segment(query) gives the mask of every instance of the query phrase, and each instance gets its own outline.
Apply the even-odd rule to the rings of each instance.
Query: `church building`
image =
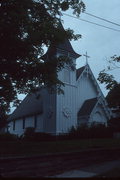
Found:
[[[48,58],[55,53],[54,55],[60,56],[61,55],[68,57],[68,55],[72,59],[74,68],[69,66],[66,64],[62,70],[58,72],[58,77],[66,86],[62,87],[64,94],[51,93],[44,87],[38,92],[34,94],[28,94],[15,111],[9,116],[8,121],[9,132],[13,134],[22,135],[27,127],[34,127],[36,132],[43,132],[50,133],[56,135],[69,132],[72,126],[76,127],[82,124],[87,124],[89,125],[94,122],[103,124],[107,125],[107,121],[111,118],[111,112],[96,80],[87,62],[85,66],[76,69],[76,59],[81,56],[75,52],[70,44],[69,40],[65,40],[65,42],[53,47],[51,45],[47,52],[42,58]]]

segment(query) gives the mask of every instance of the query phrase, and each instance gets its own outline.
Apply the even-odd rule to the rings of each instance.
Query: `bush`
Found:
[[[35,128],[31,127],[30,127],[26,128],[26,129],[22,138],[23,140],[38,141],[50,141],[55,139],[55,137],[48,133],[39,132],[35,132]]]
[[[113,132],[110,128],[105,126],[104,124],[100,124],[92,123],[88,128],[88,126],[84,124],[76,128],[73,128],[73,126],[70,130],[68,135],[70,139],[79,139],[94,138],[109,138],[113,137]]]
[[[90,132],[89,133],[91,138],[109,138],[113,137],[113,134],[109,127],[107,127],[103,124],[98,124],[92,123],[89,129]]]
[[[34,140],[37,141],[50,141],[55,140],[55,136],[52,135],[48,133],[39,132],[35,132],[34,135]]]
[[[35,131],[35,128],[31,127],[27,127],[29,128],[26,128],[24,134],[23,133],[23,138],[29,140],[29,139],[33,139]]]
[[[73,125],[69,131],[69,133],[65,134],[61,134],[56,136],[48,133],[39,132],[35,132],[35,129],[31,127],[26,128],[26,130],[22,138],[20,139],[31,141],[56,141],[76,139],[80,139],[103,138],[112,138],[113,136],[113,130],[109,127],[107,127],[103,124],[99,124],[93,123],[89,126],[85,124],[83,124],[80,126],[75,128]]]
[[[112,131],[115,132],[120,132],[120,118],[118,116],[117,118],[113,118],[108,121],[108,127],[111,128]]]
[[[70,139],[76,139],[85,138],[89,138],[88,130],[88,126],[85,124],[81,124],[83,125],[76,127],[78,128],[72,128],[74,127],[71,128],[68,135]]]
[[[0,141],[14,141],[12,140],[16,141],[14,140],[19,140],[19,137],[17,135],[11,134],[8,132],[6,133],[1,133],[0,136]]]

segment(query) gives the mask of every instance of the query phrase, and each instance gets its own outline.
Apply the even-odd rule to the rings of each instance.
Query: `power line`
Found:
[[[114,22],[108,20],[95,15],[85,12],[83,13],[96,18],[107,22],[115,25],[120,26],[120,24],[118,24]]]
[[[112,30],[119,32],[120,32],[120,30],[109,27],[96,23],[83,19],[77,17],[64,13],[62,14],[70,17],[73,18],[74,18],[78,20],[82,21],[95,25],[106,28]]]

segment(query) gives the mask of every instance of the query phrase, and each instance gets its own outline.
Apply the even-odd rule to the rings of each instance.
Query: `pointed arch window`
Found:
[[[23,129],[25,129],[25,118],[23,118]]]
[[[70,83],[70,70],[67,68],[65,68],[64,73],[64,82],[66,83]]]
[[[15,130],[15,119],[13,122],[13,130]]]
[[[37,126],[37,115],[35,115],[34,118],[34,128],[38,127]]]

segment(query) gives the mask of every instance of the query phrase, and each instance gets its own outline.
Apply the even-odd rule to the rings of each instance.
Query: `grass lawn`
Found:
[[[4,141],[0,143],[0,157],[19,156],[21,156],[26,155],[24,156],[38,155],[48,153],[66,152],[77,151],[84,149],[93,148],[102,148],[107,147],[105,148],[112,147],[120,147],[120,139],[82,139],[80,140],[68,140],[60,141],[42,142],[35,142],[17,141]]]

